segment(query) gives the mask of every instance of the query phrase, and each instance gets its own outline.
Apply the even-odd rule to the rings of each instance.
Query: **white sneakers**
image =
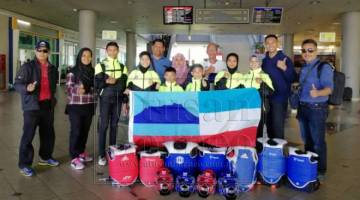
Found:
[[[71,167],[76,170],[81,170],[85,168],[85,163],[93,161],[93,158],[89,156],[85,153],[83,153],[78,156],[80,157],[74,158],[71,162]],[[101,166],[105,166],[107,163],[107,159],[104,157],[99,156],[98,159],[98,165]]]
[[[89,162],[93,161],[93,158],[89,156],[87,156],[89,155],[85,152],[79,155],[79,159],[83,162]]]
[[[105,166],[107,163],[107,161],[105,157],[103,157],[99,156],[98,161],[98,165],[103,166]]]

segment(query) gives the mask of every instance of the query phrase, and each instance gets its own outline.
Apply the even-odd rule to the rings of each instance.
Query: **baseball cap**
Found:
[[[41,40],[37,42],[36,45],[36,49],[38,49],[42,47],[47,49],[50,50],[50,46],[48,42],[43,40]]]

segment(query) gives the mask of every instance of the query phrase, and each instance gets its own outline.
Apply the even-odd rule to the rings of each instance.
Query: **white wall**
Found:
[[[223,53],[223,60],[225,60],[227,55],[228,54],[232,52],[237,53],[239,56],[239,71],[242,72],[247,72],[249,68],[249,57],[253,54],[252,50],[253,48],[250,44],[248,37],[248,35],[214,35],[216,36],[212,37],[215,43],[219,44],[221,49]]]

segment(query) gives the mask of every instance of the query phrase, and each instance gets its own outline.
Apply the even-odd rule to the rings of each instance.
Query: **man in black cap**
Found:
[[[19,151],[19,161],[18,165],[23,175],[28,176],[34,176],[34,171],[32,165],[34,154],[34,150],[32,143],[35,133],[37,127],[39,127],[40,149],[39,150],[39,165],[58,166],[59,162],[51,157],[54,149],[55,136],[53,124],[54,120],[54,107],[56,103],[56,100],[54,95],[56,90],[56,83],[58,79],[58,73],[57,68],[48,61],[50,50],[50,44],[46,41],[39,41],[36,45],[35,58],[29,62],[22,65],[17,73],[15,80],[15,88],[21,95],[23,114],[24,119],[23,132],[21,139]]]

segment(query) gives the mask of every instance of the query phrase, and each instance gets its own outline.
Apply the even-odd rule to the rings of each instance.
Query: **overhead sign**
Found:
[[[335,42],[336,40],[336,33],[334,32],[320,32],[319,37],[319,41],[322,42]]]
[[[196,23],[199,24],[248,24],[249,22],[249,9],[196,9]]]
[[[117,31],[107,30],[103,30],[102,33],[102,40],[117,40]]]
[[[163,16],[164,24],[192,24],[193,22],[193,7],[191,6],[164,6],[163,9]]]
[[[283,8],[277,7],[254,7],[253,10],[253,18],[252,23],[257,24],[280,24],[281,22],[282,17],[283,13]]]

